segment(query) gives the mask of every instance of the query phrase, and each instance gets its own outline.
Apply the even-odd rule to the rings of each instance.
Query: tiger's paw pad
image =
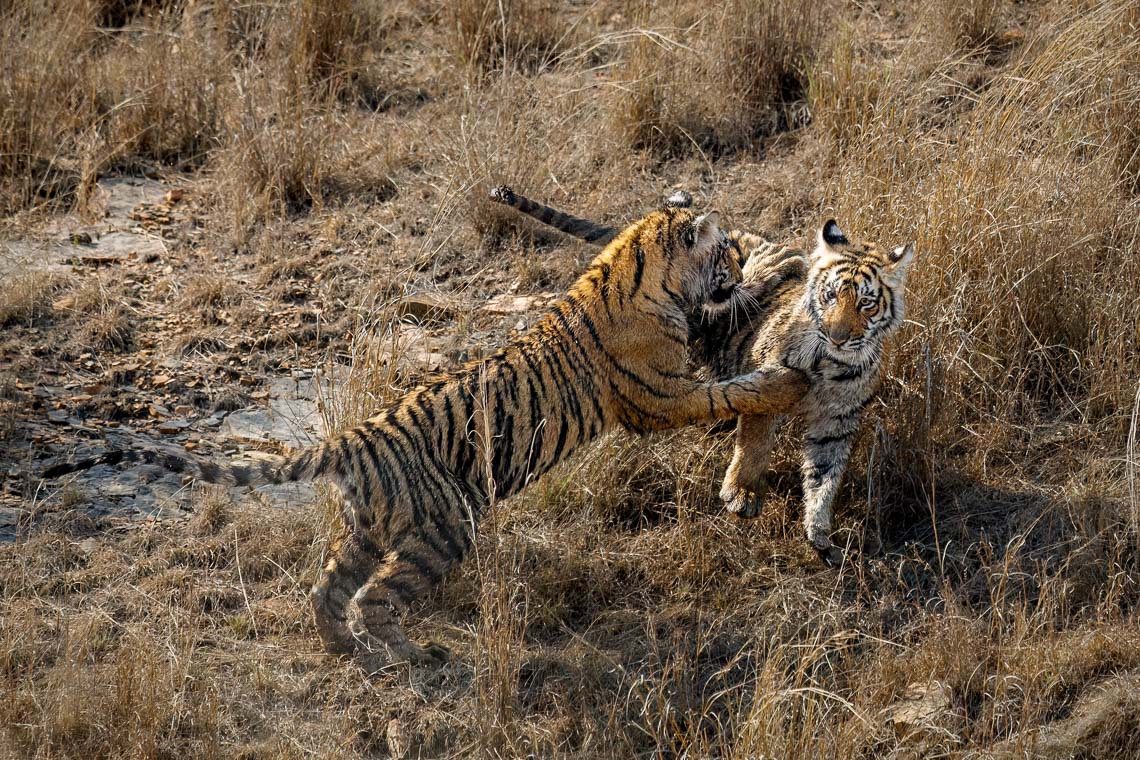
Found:
[[[768,488],[766,482],[762,480],[760,486],[754,490],[742,487],[727,487],[721,490],[720,497],[725,505],[727,511],[742,519],[753,519],[760,516],[762,512]]]

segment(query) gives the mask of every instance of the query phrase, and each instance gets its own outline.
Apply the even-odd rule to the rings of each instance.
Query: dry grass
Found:
[[[824,0],[802,3],[766,3],[730,2],[713,7],[683,2],[667,3],[664,9],[646,6],[637,18],[644,27],[631,37],[629,59],[613,89],[613,122],[619,134],[634,147],[677,153],[695,149],[716,154],[752,145],[757,138],[803,123],[802,103],[808,85],[807,73],[830,30],[832,4]]]
[[[429,329],[434,340],[474,352],[501,343],[520,317],[489,318],[476,307],[492,293],[564,287],[585,262],[586,250],[487,207],[483,187],[501,182],[607,223],[630,219],[679,184],[732,220],[803,244],[826,215],[883,244],[919,243],[904,328],[845,481],[837,521],[854,560],[837,573],[823,570],[799,538],[796,440],[779,442],[767,512],[753,523],[726,519],[714,495],[728,452],[724,435],[695,430],[641,440],[611,435],[491,513],[471,558],[407,620],[413,638],[441,640],[455,652],[446,668],[368,674],[320,653],[305,599],[335,530],[336,502],[325,492],[313,509],[284,509],[200,491],[192,520],[130,525],[87,513],[89,487],[3,481],[0,496],[22,493],[19,540],[0,553],[0,754],[22,757],[948,757],[1138,758],[1140,644],[1136,475],[1140,205],[1140,19],[1132,2],[1065,3],[791,4],[604,3],[572,9],[535,2],[431,4],[292,0],[282,3],[14,3],[0,13],[0,203],[28,216],[83,202],[101,172],[191,170],[208,235],[171,243],[158,271],[139,261],[129,300],[111,277],[85,280],[58,319],[45,320],[57,286],[44,274],[5,277],[0,306],[4,343],[0,472],[20,472],[45,409],[31,389],[107,382],[68,358],[90,348],[144,366],[181,347],[219,407],[244,406],[252,367],[327,367],[322,410],[333,431],[358,421],[423,379],[412,355],[426,332],[395,320],[407,293],[434,292],[456,304],[453,320]],[[946,700],[910,722],[891,719],[906,693],[924,689]],[[338,338],[293,346],[281,321],[306,318]]]
[[[566,34],[557,24],[558,7],[543,0],[510,0],[503,2],[488,0],[461,0],[450,5],[445,12],[450,29],[449,41],[453,54],[467,69],[469,76],[478,77],[492,70],[507,71],[516,68],[532,71],[553,63],[560,48],[570,45]]]
[[[20,322],[30,322],[51,312],[52,298],[59,285],[59,276],[37,270],[25,270],[23,271],[10,271],[4,275],[4,282],[0,290],[0,327],[5,327]]]

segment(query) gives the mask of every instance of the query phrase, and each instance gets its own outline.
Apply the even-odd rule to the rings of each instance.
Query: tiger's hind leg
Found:
[[[334,551],[325,568],[319,581],[314,585],[310,597],[318,632],[329,652],[335,654],[348,654],[355,650],[355,642],[347,621],[348,606],[358,591],[370,578],[380,560],[379,551],[371,541],[361,534],[354,533],[347,536]]]
[[[447,660],[449,651],[435,642],[421,645],[409,640],[397,617],[413,602],[425,597],[451,566],[461,558],[461,553],[454,553],[447,548],[450,544],[435,546],[417,536],[407,536],[385,555],[371,577],[355,595],[349,623],[359,657],[367,670],[375,671],[387,665],[402,662],[414,664],[437,664]]]
[[[809,418],[804,440],[802,471],[804,490],[804,526],[806,538],[827,566],[837,566],[843,563],[843,552],[832,543],[830,536],[832,528],[832,506],[850,455],[853,440],[858,427],[858,415],[857,411],[836,417]]]
[[[757,517],[761,513],[767,486],[770,453],[773,445],[774,435],[778,420],[776,416],[758,415],[749,415],[738,418],[733,458],[726,472],[720,493],[726,509],[739,517],[748,519]]]

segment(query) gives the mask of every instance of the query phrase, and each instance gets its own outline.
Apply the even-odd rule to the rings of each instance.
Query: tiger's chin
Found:
[[[864,339],[856,342],[850,342],[837,346],[829,340],[823,339],[822,343],[826,352],[833,360],[849,366],[867,367],[875,363],[879,358],[881,347],[878,342]]]

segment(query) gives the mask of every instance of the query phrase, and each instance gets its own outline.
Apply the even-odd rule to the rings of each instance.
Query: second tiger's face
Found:
[[[909,245],[884,252],[875,243],[850,243],[832,220],[821,229],[819,245],[813,255],[807,298],[807,304],[819,331],[822,343],[828,352],[847,360],[858,359],[860,354],[899,325],[903,318],[905,276],[914,252],[913,246]]]

